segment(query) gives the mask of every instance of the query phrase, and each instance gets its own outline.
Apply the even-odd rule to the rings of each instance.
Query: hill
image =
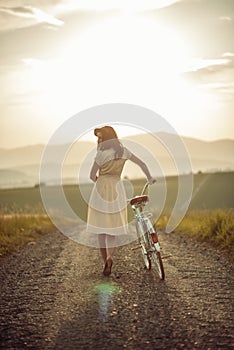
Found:
[[[234,170],[234,140],[220,140],[209,142],[187,137],[180,137],[187,150],[187,157],[180,149],[176,147],[178,136],[171,134],[161,132],[156,134],[142,134],[130,136],[122,139],[123,143],[135,154],[145,160],[154,176],[171,175],[177,174],[178,171],[172,155],[176,156],[181,166],[180,172],[186,173],[191,171],[195,173],[200,171],[204,172],[227,171]],[[45,147],[44,145],[36,145],[10,149],[0,149],[0,188],[28,186],[32,186],[39,182],[39,175],[40,163]],[[54,170],[58,162],[58,157],[61,151],[65,154],[67,148],[68,150],[62,169],[64,183],[73,183],[77,182],[78,174],[80,174],[79,181],[88,181],[88,176],[96,151],[96,144],[93,142],[79,141],[70,146],[66,145],[55,145],[50,147],[50,156],[47,160],[45,179],[43,179],[46,183],[55,184],[58,180],[54,175]],[[142,173],[136,165],[127,161],[123,175],[130,178],[141,177]],[[191,163],[191,167],[189,167],[186,161],[186,157],[190,159]]]

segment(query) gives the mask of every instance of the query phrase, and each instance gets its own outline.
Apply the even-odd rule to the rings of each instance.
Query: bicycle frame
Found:
[[[149,271],[151,268],[151,258],[155,265],[158,272],[160,278],[163,279],[165,278],[164,270],[161,258],[160,251],[160,247],[156,231],[153,226],[150,219],[152,215],[151,213],[147,214],[143,211],[145,206],[149,200],[148,196],[144,194],[146,190],[149,185],[148,181],[144,186],[140,196],[137,196],[129,200],[129,202],[135,214],[135,223],[137,236],[139,244],[139,248],[141,248],[142,253],[144,262],[146,267]]]

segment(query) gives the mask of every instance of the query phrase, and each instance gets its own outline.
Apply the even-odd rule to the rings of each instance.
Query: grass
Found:
[[[51,222],[47,215],[38,215],[16,214],[10,215],[0,215],[0,257],[5,256],[17,251],[20,248],[24,246],[30,242],[33,242],[40,237],[45,234],[55,230],[55,228]]]
[[[233,210],[229,209],[234,207],[233,185],[234,183],[234,172],[229,172],[225,173],[203,174],[196,174],[194,177],[194,192],[189,211],[175,231],[199,241],[208,243],[227,252],[233,256],[234,236],[234,217]],[[39,188],[21,188],[17,189],[4,189],[0,190],[0,255],[2,256],[15,251],[26,244],[35,240],[45,233],[55,230],[55,228],[46,214],[42,202]],[[87,204],[84,198],[88,199],[91,189],[91,185],[64,185],[64,192],[68,202],[76,214],[85,222],[87,213]],[[158,224],[165,227],[168,219],[167,213],[170,213],[175,203],[178,189],[178,176],[171,176],[166,178],[167,191],[167,195],[163,213],[160,218]],[[145,181],[144,179],[130,180],[134,188],[134,195],[140,194]],[[45,188],[49,193],[51,197],[56,199],[57,191],[57,186],[49,186]],[[155,199],[161,193],[160,189],[163,183],[159,181],[155,186],[152,186],[151,191],[155,191]],[[128,205],[128,213],[131,221],[133,217],[131,208]],[[157,209],[157,203],[155,205]]]
[[[214,210],[192,211],[188,212],[184,218],[176,229],[175,232],[183,236],[188,237],[200,242],[205,243],[218,249],[226,254],[234,261],[234,211],[231,209],[224,210],[219,208],[218,210]],[[165,228],[168,218],[167,216],[163,216],[163,217],[159,219],[157,225]]]
[[[45,214],[42,202],[39,188],[17,188],[15,189],[4,189],[0,190],[0,214]]]

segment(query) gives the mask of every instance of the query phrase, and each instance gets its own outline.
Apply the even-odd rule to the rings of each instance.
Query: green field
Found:
[[[234,172],[228,172],[230,173],[196,174],[194,177],[194,182],[193,197],[188,210],[208,210],[234,208]],[[43,214],[44,212],[39,188],[22,188],[18,189],[4,189],[0,190],[0,214],[12,214],[16,213],[37,214]],[[85,219],[87,211],[87,204],[81,195],[79,187],[75,185],[64,185],[64,192],[69,203],[75,212]],[[178,179],[176,176],[166,177],[167,194],[165,206],[165,212],[170,211],[173,207],[176,199],[178,188]],[[139,194],[145,181],[140,179],[131,181],[134,187],[134,195]],[[85,192],[87,199],[93,185],[82,185],[82,192]],[[152,190],[161,192],[159,187],[163,185],[159,178],[158,183],[152,186]],[[48,188],[52,195],[56,196],[57,188],[55,185]]]
[[[223,249],[233,257],[234,237],[234,171],[229,173],[195,174],[194,181],[193,196],[186,216],[176,230],[178,232],[201,241],[210,243],[214,246]],[[0,189],[0,255],[5,255],[36,239],[42,235],[55,229],[47,216],[42,203],[40,189],[36,188]],[[87,184],[80,187],[75,185],[65,185],[63,189],[67,200],[72,209],[84,221],[86,221],[87,211],[87,201],[83,199],[82,193],[87,200],[92,189],[92,184]],[[157,223],[160,226],[165,227],[167,221],[175,202],[178,189],[178,179],[176,176],[166,177],[166,182],[167,194],[164,209]],[[131,181],[134,189],[134,195],[139,195],[146,180],[140,179]],[[158,182],[150,189],[156,193],[152,198],[156,198],[165,184],[162,179],[158,179]],[[51,197],[56,199],[58,191],[58,186],[45,187]],[[133,216],[131,208],[129,206],[129,219],[132,220]],[[157,211],[157,203],[155,203],[155,211]]]

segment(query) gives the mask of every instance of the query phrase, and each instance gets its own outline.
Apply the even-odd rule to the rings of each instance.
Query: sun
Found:
[[[175,74],[183,67],[187,59],[187,48],[179,37],[178,33],[163,24],[138,14],[125,13],[117,16],[110,16],[109,18],[89,27],[82,35],[72,38],[70,44],[64,48],[64,59],[69,61],[71,65],[69,69],[74,72],[74,68],[78,65],[83,67],[88,65],[93,73],[92,67],[103,72],[111,72],[111,76],[116,77],[120,74],[125,74],[127,78],[132,72],[140,74],[153,75],[159,77]]]
[[[162,93],[175,83],[188,58],[188,48],[183,42],[175,31],[162,23],[136,13],[123,12],[125,13],[109,16],[108,18],[91,25],[82,32],[75,32],[65,44],[56,58],[43,64],[39,62],[25,59],[25,63],[31,65],[32,79],[27,79],[46,92],[46,100],[63,100],[65,104],[70,103],[80,96],[91,104],[102,101],[104,95],[109,99],[118,98],[124,96],[135,99],[139,94],[147,93],[149,97],[157,95],[162,101]]]
[[[81,32],[77,30],[69,38],[56,58],[42,65],[33,62],[33,78],[27,81],[33,81],[37,87],[41,87],[38,110],[45,108],[63,122],[66,118],[80,110],[101,104],[117,102],[138,104],[153,109],[173,124],[176,117],[178,126],[185,123],[188,113],[187,106],[192,107],[195,116],[198,105],[200,110],[208,102],[204,101],[204,97],[190,85],[183,80],[181,73],[188,65],[190,54],[190,49],[181,38],[178,32],[163,23],[139,13],[126,12],[113,15],[109,15],[108,18],[93,22]],[[198,104],[202,101],[202,107]]]
[[[170,87],[173,86],[173,95],[176,91],[175,85],[184,66],[188,64],[188,46],[184,44],[178,33],[161,22],[153,20],[140,14],[127,13],[110,16],[106,19],[91,26],[82,33],[73,36],[64,48],[58,61],[60,75],[63,83],[70,87],[70,94],[80,92],[85,94],[89,103],[111,102],[120,100],[124,102],[137,100],[142,103],[152,100],[162,101],[169,97]]]

